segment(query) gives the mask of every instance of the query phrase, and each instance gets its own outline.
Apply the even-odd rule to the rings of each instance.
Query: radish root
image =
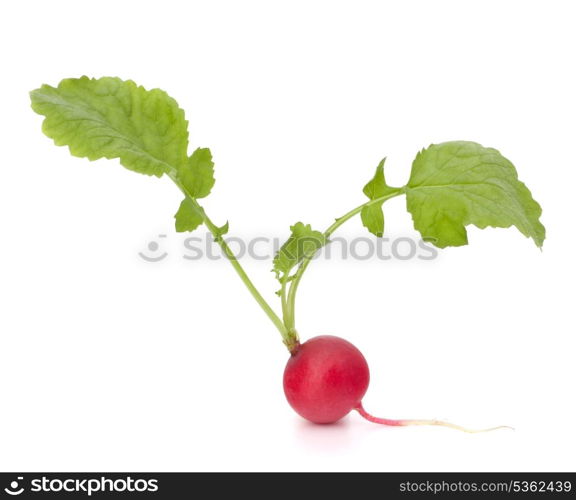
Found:
[[[483,429],[471,429],[447,422],[433,419],[427,420],[423,420],[401,419],[401,420],[376,417],[366,412],[361,402],[355,408],[360,415],[367,420],[374,423],[389,426],[403,426],[418,425],[441,426],[468,433],[478,433],[487,432],[500,429],[506,429],[515,430],[509,426],[499,426]]]

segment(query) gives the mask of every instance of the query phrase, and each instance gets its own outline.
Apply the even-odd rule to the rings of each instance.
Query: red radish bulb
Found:
[[[296,412],[304,418],[314,423],[323,424],[336,422],[345,416],[360,403],[367,390],[369,383],[369,368],[364,356],[353,344],[341,338],[327,335],[315,337],[298,346],[295,352],[289,359],[284,372],[284,391],[289,403]]]
[[[447,422],[436,420],[399,420],[374,417],[366,412],[362,405],[362,400],[368,388],[370,378],[368,365],[362,353],[350,342],[335,336],[324,335],[312,338],[295,348],[285,368],[283,382],[285,395],[292,408],[302,417],[316,424],[328,424],[336,422],[345,416],[352,410],[357,410],[360,415],[371,422],[391,426],[424,425],[432,425],[448,427],[466,432],[481,432],[506,427],[502,426],[479,430],[472,430]]]

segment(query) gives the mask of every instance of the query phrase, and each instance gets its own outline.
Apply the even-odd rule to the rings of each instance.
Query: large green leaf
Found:
[[[474,142],[454,141],[430,146],[418,153],[413,163],[410,179],[406,187],[407,209],[412,215],[415,227],[425,238],[441,248],[468,244],[466,226],[472,224],[482,229],[489,226],[504,228],[514,226],[524,235],[532,238],[538,247],[542,246],[545,236],[545,227],[540,223],[541,207],[533,198],[525,184],[519,181],[515,167],[495,149],[486,148]]]
[[[188,132],[184,112],[173,99],[160,89],[147,90],[131,81],[124,81],[118,78],[106,77],[95,79],[83,77],[77,79],[65,79],[56,87],[45,85],[31,92],[32,109],[45,117],[42,130],[60,146],[67,145],[73,155],[94,160],[101,158],[119,158],[122,165],[131,170],[144,174],[160,176],[164,173],[176,171],[187,162]]]

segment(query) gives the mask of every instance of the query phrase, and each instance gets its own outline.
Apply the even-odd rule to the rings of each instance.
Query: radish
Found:
[[[296,347],[287,363],[284,373],[284,392],[289,403],[300,416],[314,423],[321,424],[330,424],[339,420],[355,409],[366,421],[389,426],[428,425],[444,426],[470,433],[486,431],[510,427],[500,426],[478,430],[469,429],[440,420],[399,420],[375,417],[366,412],[362,404],[362,400],[368,388],[370,378],[368,365],[362,353],[350,342],[335,336],[324,335],[315,337]]]
[[[338,337],[325,335],[312,338],[297,347],[288,361],[285,369],[283,382],[286,398],[294,410],[304,418],[314,423],[325,424],[338,421],[359,405],[368,388],[370,378],[368,364],[359,350],[349,342]]]
[[[216,225],[199,201],[210,194],[215,182],[212,155],[208,148],[198,148],[188,155],[188,122],[175,100],[159,89],[147,90],[133,82],[110,77],[94,78],[82,77],[62,80],[56,88],[46,84],[31,92],[32,110],[45,117],[42,129],[59,146],[68,145],[71,154],[91,160],[116,158],[129,170],[151,176],[168,177],[184,196],[175,215],[175,229],[179,232],[193,231],[204,224],[252,296],[279,332],[291,355],[284,372],[284,390],[290,405],[303,417],[315,423],[326,424],[337,421],[353,410],[369,421],[390,426],[437,425],[473,432],[459,426],[436,420],[394,420],[374,417],[363,410],[362,401],[369,384],[369,370],[364,356],[350,343],[338,337],[320,335],[301,344],[296,325],[296,295],[303,276],[313,258],[345,222],[359,215],[364,226],[376,237],[382,237],[385,230],[383,204],[391,198],[406,196],[406,207],[412,216],[414,227],[424,239],[440,248],[468,244],[466,226],[474,225],[480,228],[514,226],[540,248],[545,238],[545,229],[539,220],[541,209],[526,186],[519,180],[515,167],[496,150],[470,141],[454,141],[431,145],[416,154],[407,183],[400,188],[387,185],[384,173],[384,159],[379,163],[373,177],[362,189],[367,200],[338,218],[323,232],[312,229],[310,225],[299,222],[290,227],[290,235],[274,257],[272,269],[279,284],[280,315],[268,302],[253,283],[226,241],[230,224]],[[246,187],[238,186],[245,197],[254,197],[253,189],[259,186],[259,179],[247,172]],[[306,177],[294,182],[289,172],[279,172],[279,185],[285,188],[306,182]],[[284,202],[292,204],[297,197],[291,191]],[[261,215],[269,217],[275,212],[264,206]],[[329,179],[318,193],[322,195],[329,190]]]

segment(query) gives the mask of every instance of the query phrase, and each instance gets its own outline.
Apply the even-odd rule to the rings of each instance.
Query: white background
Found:
[[[348,470],[403,471],[574,470],[576,440],[574,290],[574,154],[576,103],[574,3],[569,1],[241,2],[101,1],[4,2],[0,8],[2,177],[0,181],[1,244],[0,249],[0,470],[217,471]],[[298,328],[304,339],[324,332],[344,336],[361,348],[371,365],[372,382],[364,403],[376,415],[403,418],[442,418],[474,427],[508,423],[517,430],[470,435],[440,428],[384,428],[351,415],[336,426],[313,426],[296,416],[285,401],[280,382],[287,354],[276,331],[252,300],[226,262],[182,260],[182,236],[174,233],[172,217],[181,199],[171,182],[137,175],[112,162],[75,159],[40,133],[41,118],[30,111],[28,91],[40,85],[79,75],[128,77],[149,88],[162,87],[178,100],[190,120],[191,147],[211,147],[216,161],[217,183],[205,207],[218,224],[230,220],[231,236],[287,235],[289,225],[300,219],[322,228],[364,200],[361,189],[382,156],[388,156],[387,175],[392,186],[404,183],[416,150],[435,142],[464,138],[497,148],[517,165],[520,176],[543,207],[547,239],[542,253],[516,230],[469,230],[470,246],[444,250],[435,261],[315,261],[303,280],[298,305]],[[387,235],[417,237],[401,197],[386,204]],[[276,285],[268,262],[242,261],[272,302]],[[157,265],[144,262],[137,254],[162,232],[169,256]],[[365,236],[359,220],[353,220],[342,235]]]

